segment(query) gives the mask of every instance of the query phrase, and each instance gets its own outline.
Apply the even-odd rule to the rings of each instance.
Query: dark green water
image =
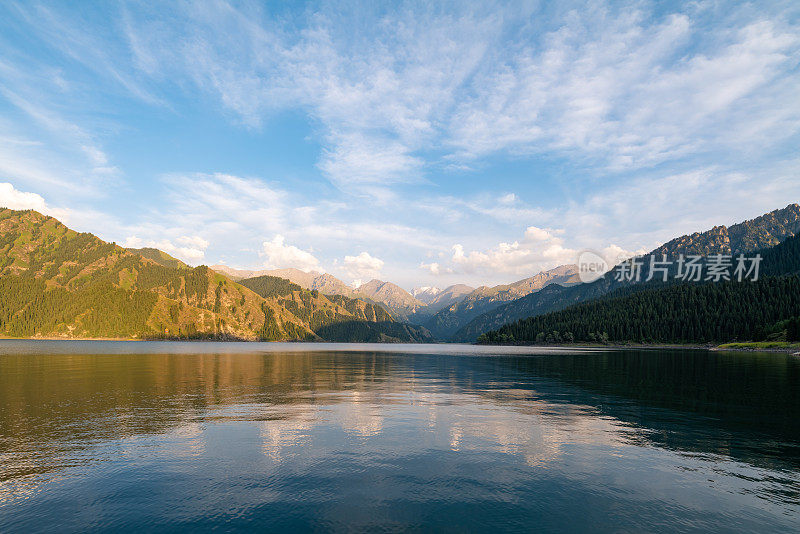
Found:
[[[507,349],[454,346],[387,346],[1,341],[0,346],[0,532],[167,531],[266,531],[387,530],[605,532],[783,532],[800,530],[800,358],[788,355],[678,351],[619,351]]]

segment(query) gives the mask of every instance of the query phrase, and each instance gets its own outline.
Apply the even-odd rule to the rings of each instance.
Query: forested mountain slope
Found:
[[[800,236],[794,236],[773,248],[759,251],[763,258],[759,281],[687,282],[651,283],[643,289],[630,286],[620,288],[598,299],[574,305],[562,310],[520,320],[479,336],[479,341],[491,343],[578,342],[593,341],[683,343],[717,343],[729,341],[765,340],[771,332],[787,329],[789,340],[797,340],[797,319],[800,315]]]
[[[651,252],[659,258],[663,254],[673,259],[680,254],[693,255],[753,253],[759,249],[772,246],[800,233],[800,205],[792,204],[785,208],[777,210],[751,220],[728,227],[719,226],[705,232],[691,234],[674,239]],[[642,282],[617,281],[612,271],[594,282],[565,288],[553,285],[548,286],[538,292],[502,305],[487,313],[478,316],[451,337],[456,341],[473,341],[482,333],[499,328],[505,324],[521,319],[563,309],[571,305],[601,297],[619,288],[631,285],[636,286],[635,290],[646,288],[645,279],[649,269],[644,264]]]
[[[349,286],[339,279],[328,273],[322,273],[315,271],[304,271],[294,268],[288,268],[258,271],[234,269],[223,265],[214,265],[212,269],[227,275],[238,281],[244,279],[262,276],[271,276],[286,279],[305,289],[318,291],[327,296],[339,295],[355,299],[364,300],[380,304],[383,308],[390,312],[395,319],[406,320],[410,318],[416,313],[427,310],[426,304],[416,299],[409,293],[395,284],[379,280],[372,280],[355,288]]]

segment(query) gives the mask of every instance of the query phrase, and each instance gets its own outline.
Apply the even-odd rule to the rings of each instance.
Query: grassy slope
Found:
[[[308,325],[275,302],[263,299],[252,291],[205,267],[183,268],[166,267],[111,243],[106,243],[90,234],[74,232],[55,219],[34,212],[0,209],[0,271],[4,284],[3,322],[0,331],[7,335],[59,335],[79,337],[182,336],[196,337],[213,336],[277,339],[318,339]],[[143,311],[131,312],[132,301],[150,309],[142,321]],[[56,325],[49,317],[57,315],[60,319]],[[58,315],[51,307],[58,306]]]

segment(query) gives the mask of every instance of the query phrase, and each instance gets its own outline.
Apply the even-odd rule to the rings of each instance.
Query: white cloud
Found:
[[[26,50],[6,54],[5,41],[0,43],[0,99],[5,107],[4,117],[0,117],[0,176],[23,186],[47,191],[48,197],[62,203],[65,196],[83,200],[97,196],[111,185],[119,183],[120,173],[110,162],[97,137],[87,128],[78,124],[85,119],[86,102],[83,91],[75,91],[65,86],[60,69],[43,63],[30,56]],[[19,9],[17,14],[23,14],[25,10]]]
[[[371,255],[364,251],[355,256],[348,255],[344,257],[343,267],[350,277],[355,278],[378,278],[384,265],[384,261]]]
[[[284,237],[284,247],[301,239],[307,244],[301,252],[308,251],[318,262],[292,258],[304,269],[322,270],[337,265],[331,259],[339,255],[341,248],[378,246],[383,247],[421,249],[436,249],[438,241],[434,229],[375,221],[374,209],[363,203],[336,202],[319,198],[309,205],[296,194],[259,179],[220,173],[167,174],[162,181],[163,189],[157,192],[162,202],[157,209],[141,210],[134,225],[126,225],[117,220],[103,222],[106,237],[111,240],[133,235],[152,245],[167,239],[172,245],[206,251],[211,241],[213,254],[207,251],[208,262],[228,261],[249,268],[261,268],[263,261],[257,259],[259,252],[264,256],[263,245],[264,235]],[[371,273],[369,262],[365,265],[363,255],[356,255],[349,265],[364,274],[341,272],[345,275],[359,278],[375,275],[378,258],[373,259]],[[405,202],[400,202],[384,209],[398,212],[410,209]],[[195,235],[201,229],[203,242],[190,242],[186,236]],[[274,263],[278,267],[282,257],[276,254]],[[96,225],[83,228],[96,229]]]
[[[4,207],[15,210],[26,210],[31,209],[43,214],[59,219],[63,223],[69,223],[75,213],[71,210],[66,208],[54,207],[48,204],[42,196],[36,193],[21,191],[15,188],[13,184],[6,182],[0,184],[0,207]]]
[[[557,235],[561,231],[544,229],[532,226],[526,229],[522,240],[501,243],[487,250],[472,250],[467,252],[462,244],[457,244],[452,247],[451,261],[456,269],[468,274],[530,276],[542,271],[561,265],[576,263],[580,250],[564,246],[564,239]],[[610,245],[602,250],[604,257],[615,257],[621,254],[633,255],[615,245]],[[438,272],[441,268],[438,264],[432,264]],[[431,266],[422,265],[432,271]]]
[[[533,241],[547,241],[553,238],[552,234],[548,231],[544,229],[533,226],[529,226],[525,231],[524,235],[526,239]]]
[[[363,189],[364,184],[403,182],[414,181],[419,178],[423,164],[422,160],[411,155],[411,150],[400,143],[353,135],[339,137],[336,141],[337,145],[335,149],[325,151],[323,158],[319,165],[320,169],[339,185],[345,188],[355,185]]]
[[[764,105],[770,110],[772,126],[762,125],[766,137],[751,137],[758,144],[795,134],[800,126],[800,105],[787,87],[798,84],[796,77],[788,73],[800,43],[796,30],[767,20],[743,26],[704,28],[685,14],[675,14],[652,26],[648,14],[633,8],[625,15],[598,3],[580,13],[571,13],[560,28],[546,35],[541,47],[527,47],[477,74],[475,95],[461,103],[452,116],[450,143],[464,158],[474,158],[501,151],[523,154],[551,151],[576,151],[613,169],[642,168],[670,159],[740,143],[743,139],[730,137],[729,132],[753,131],[753,126],[763,124]]]
[[[269,114],[279,108],[296,107],[306,110],[320,124],[324,147],[318,164],[329,180],[346,190],[376,190],[375,185],[419,180],[425,162],[416,152],[429,147],[439,134],[441,119],[452,107],[461,88],[484,58],[488,46],[502,28],[502,17],[493,14],[491,8],[476,14],[471,8],[444,16],[446,20],[405,8],[384,17],[364,7],[357,18],[371,21],[354,36],[350,22],[342,19],[348,15],[338,7],[325,5],[302,22],[308,26],[293,36],[269,23],[257,10],[236,8],[226,4],[210,4],[179,14],[166,26],[157,13],[147,17],[131,14],[125,28],[138,63],[147,73],[187,78],[204,90],[216,95],[223,106],[237,115],[244,123],[257,128]]]
[[[604,240],[617,242],[631,250],[651,250],[674,237],[698,231],[706,231],[719,224],[734,224],[800,200],[800,182],[796,178],[800,162],[796,159],[780,164],[774,164],[754,172],[732,172],[713,166],[677,173],[656,173],[640,176],[638,180],[613,185],[595,191],[580,202],[575,202],[552,217],[562,222],[571,238],[587,247],[591,247]]]
[[[193,247],[197,249],[204,250],[208,247],[210,243],[206,240],[199,236],[193,235],[195,236],[181,236],[177,238],[177,242],[185,246],[189,246]]]
[[[353,239],[365,244],[391,244],[410,247],[433,247],[438,242],[433,230],[401,224],[376,221],[374,212],[369,206],[359,202],[333,202],[319,197],[309,204],[293,193],[256,178],[248,178],[220,173],[171,174],[164,178],[166,190],[162,195],[169,207],[149,214],[150,223],[136,228],[130,232],[156,239],[167,229],[171,236],[187,235],[202,227],[204,237],[213,242],[215,247],[248,246],[260,247],[264,235],[282,235],[288,243],[302,238],[318,249],[353,246]],[[406,209],[404,202],[389,208],[401,211]]]
[[[486,194],[476,195],[472,197],[462,198],[451,196],[445,196],[435,197],[421,202],[415,198],[415,204],[420,208],[433,213],[437,213],[439,217],[454,221],[474,215],[485,216],[504,223],[517,223],[522,220],[536,220],[541,219],[549,215],[548,211],[540,208],[530,206],[521,201],[516,194],[511,193],[498,198],[494,195]]]
[[[123,247],[130,248],[142,248],[148,246],[144,240],[134,235],[130,235],[132,236],[128,236],[122,244]]]
[[[16,210],[24,210],[31,209],[44,213],[48,210],[43,197],[35,193],[19,191],[10,183],[0,183],[0,206]]]
[[[6,69],[0,69],[0,82],[5,82],[6,86],[0,85],[0,97],[28,116],[36,126],[37,141],[18,144],[10,155],[6,143],[0,143],[0,169],[4,168],[3,161],[12,163],[4,169],[18,179],[36,179],[69,190],[77,190],[83,193],[96,191],[109,183],[116,182],[120,174],[117,168],[109,164],[109,159],[92,134],[65,116],[60,110],[59,102],[41,88],[41,78],[27,73],[20,67],[5,65]],[[7,139],[23,138],[16,124],[0,123],[0,137]]]
[[[606,260],[609,266],[615,266],[624,261],[638,255],[646,254],[649,250],[642,248],[634,251],[626,250],[619,246],[613,244],[604,248],[599,251],[600,255]]]
[[[86,31],[90,21],[80,18],[85,14],[71,10],[59,10],[41,5],[32,6],[16,5],[15,14],[26,23],[31,33],[63,54],[64,58],[72,62],[77,62],[97,76],[97,83],[105,88],[122,89],[124,93],[151,104],[164,105],[163,101],[149,92],[134,73],[128,72],[126,68],[128,60],[122,61],[118,55],[128,55],[129,51],[121,47],[112,37],[116,37],[117,27],[113,24],[103,24],[101,31]],[[69,86],[68,82],[62,78],[61,71],[53,73],[53,83],[62,87]]]
[[[284,224],[290,224],[290,206],[287,193],[266,183],[262,180],[242,177],[221,173],[206,174],[201,173],[168,175],[165,179],[169,189],[168,194],[181,218],[190,215],[198,221],[194,224],[215,224],[231,221],[262,231],[280,231]]]
[[[308,272],[313,270],[320,271],[320,261],[310,252],[301,249],[295,246],[285,244],[285,238],[281,235],[277,235],[270,241],[265,241],[262,245],[262,251],[260,255],[266,258],[264,265],[267,269],[289,268],[292,267]]]
[[[129,248],[144,248],[142,247],[156,248],[173,256],[191,265],[197,265],[205,258],[205,250],[209,247],[209,242],[198,236],[180,236],[175,239],[176,244],[169,240],[163,239],[155,241],[142,239],[132,234],[126,238],[122,246]]]
[[[454,270],[448,267],[444,267],[437,262],[426,263],[422,262],[420,266],[421,269],[433,275],[453,274]]]
[[[31,188],[46,188],[49,195],[57,192],[62,196],[71,196],[85,199],[97,196],[97,180],[101,178],[84,161],[82,150],[77,156],[75,152],[53,144],[31,139],[19,134],[16,127],[4,122],[0,117],[0,175],[13,182]]]

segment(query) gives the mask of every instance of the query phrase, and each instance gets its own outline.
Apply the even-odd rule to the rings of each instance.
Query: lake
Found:
[[[668,350],[621,350],[415,345],[31,341],[0,340],[0,532],[148,531],[380,531],[723,532],[738,531],[783,532],[800,530],[800,358],[791,355]]]

